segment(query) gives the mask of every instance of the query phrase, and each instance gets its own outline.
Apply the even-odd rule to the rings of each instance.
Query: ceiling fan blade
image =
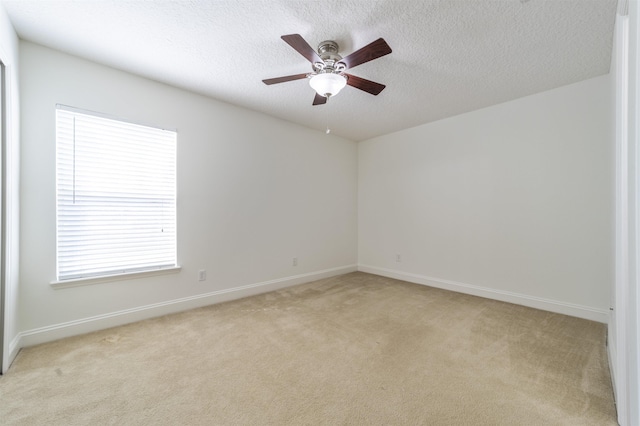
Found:
[[[327,102],[327,98],[316,93],[314,99],[312,106],[324,104]]]
[[[386,86],[382,84],[349,74],[344,73],[347,77],[347,85],[351,86],[369,93],[373,95],[378,95]]]
[[[314,49],[298,34],[282,35],[281,38],[299,53],[312,63],[318,62],[322,62],[321,58],[318,55]]]
[[[392,50],[383,38],[379,38],[368,45],[352,53],[341,60],[340,62],[344,63],[349,69],[391,53]]]
[[[268,85],[280,83],[296,80],[305,78],[307,77],[307,73],[303,73],[305,74],[299,74],[268,79],[262,80],[264,83]]]

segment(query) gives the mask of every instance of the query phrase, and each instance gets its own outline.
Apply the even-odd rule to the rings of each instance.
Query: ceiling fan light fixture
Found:
[[[321,73],[313,76],[309,81],[310,86],[320,95],[328,98],[334,96],[339,93],[341,89],[345,87],[347,83],[346,77],[340,74],[330,73]]]

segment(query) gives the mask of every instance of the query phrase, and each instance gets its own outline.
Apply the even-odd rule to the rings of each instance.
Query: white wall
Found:
[[[362,142],[359,147],[359,266],[361,270],[606,322],[613,272],[613,156],[610,80],[607,75],[484,109]]]
[[[20,321],[22,344],[27,345],[80,332],[289,285],[356,269],[357,237],[357,145],[352,142],[131,75],[30,43],[21,41],[22,157],[21,288]],[[49,283],[55,280],[55,103],[96,111],[142,123],[178,129],[178,261],[183,270],[177,274],[54,290]],[[198,269],[207,269],[207,281],[197,282]],[[292,257],[298,257],[298,267],[292,267]]]
[[[4,337],[2,347],[2,374],[6,371],[19,350],[18,343],[19,332],[18,315],[18,287],[19,277],[18,273],[19,237],[19,156],[20,149],[19,136],[20,117],[19,112],[19,95],[18,78],[19,46],[17,36],[2,5],[0,5],[0,60],[4,63],[7,81],[6,94],[7,109],[6,138],[6,201],[5,270],[0,272],[4,274],[5,282],[5,297],[0,303],[4,303]]]

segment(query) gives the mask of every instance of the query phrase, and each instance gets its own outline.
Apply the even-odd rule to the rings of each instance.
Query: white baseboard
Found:
[[[614,397],[614,402],[617,406],[618,399],[616,383],[616,359],[615,348],[613,348],[608,337],[607,342],[607,349],[608,363],[609,367],[613,393]]]
[[[9,348],[9,357],[8,364],[7,369],[15,359],[20,349],[21,348],[19,344],[20,342],[20,334],[19,332],[12,341]]]
[[[5,353],[6,358],[3,359],[2,368],[3,371],[0,373],[4,374],[7,372],[11,364],[15,359],[20,349],[19,343],[20,341],[20,334],[17,334],[11,342],[10,341],[8,346],[9,350]]]
[[[516,304],[543,310],[567,315],[604,323],[608,322],[609,311],[589,307],[516,293],[499,290],[448,280],[424,276],[416,274],[366,265],[358,265],[358,270],[364,272],[410,282],[457,292]]]
[[[357,271],[357,265],[349,265],[252,284],[168,301],[76,320],[38,328],[21,332],[14,341],[16,343],[12,347],[16,354],[20,348],[31,346],[81,334],[105,329],[147,319],[246,297],[347,273]]]

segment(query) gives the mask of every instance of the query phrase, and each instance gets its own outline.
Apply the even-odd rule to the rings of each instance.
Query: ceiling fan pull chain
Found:
[[[331,131],[329,127],[329,106],[330,102],[328,102],[325,104],[325,108],[326,112],[325,111],[326,119],[326,132],[324,132],[328,135]]]

